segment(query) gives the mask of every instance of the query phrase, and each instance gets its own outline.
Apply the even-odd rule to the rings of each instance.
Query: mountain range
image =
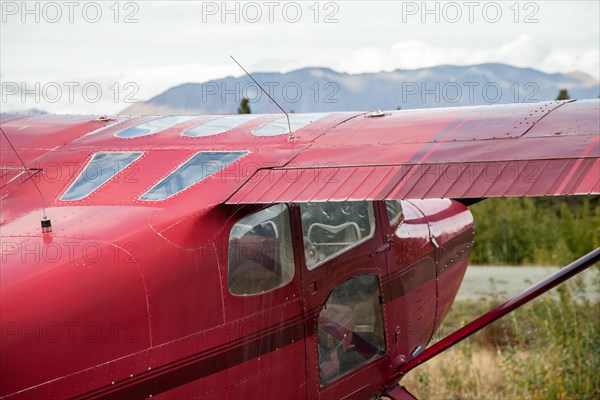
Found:
[[[530,68],[521,68],[499,63],[489,63],[480,65],[462,66],[445,65],[411,70],[397,70],[387,72],[352,74],[337,72],[328,68],[308,67],[284,73],[258,72],[251,74],[286,111],[300,112],[408,109],[543,101],[555,99],[561,89],[567,89],[571,98],[598,98],[600,94],[600,80],[581,72],[563,73],[546,73]],[[248,97],[252,113],[280,112],[278,108],[246,75],[239,77],[228,76],[224,78],[198,83],[187,83],[172,88],[146,101],[137,103],[123,110],[121,114],[141,115],[180,114],[236,114],[241,98]]]

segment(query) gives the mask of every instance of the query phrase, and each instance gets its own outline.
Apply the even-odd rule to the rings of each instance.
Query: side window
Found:
[[[329,383],[335,379],[356,369],[385,354],[385,343],[382,308],[380,301],[379,281],[377,275],[360,275],[352,278],[333,290],[319,315],[318,326],[320,381],[322,385]]]
[[[159,201],[164,200],[178,193],[220,171],[247,154],[247,151],[217,151],[213,152],[200,152],[196,154],[141,196],[139,199],[146,201]]]
[[[229,238],[228,263],[228,283],[230,292],[235,295],[256,295],[283,286],[292,280],[294,273],[294,264],[289,213],[286,204],[277,204],[248,216],[236,223],[231,230]]]
[[[372,237],[375,230],[375,222],[372,202],[362,201],[304,203],[300,204],[306,264],[309,269],[313,269],[318,265],[353,247],[359,243]]]
[[[401,202],[398,200],[386,200],[386,206],[390,223],[390,225],[394,225],[402,216],[402,209]]]
[[[142,156],[143,152],[97,152],[91,159],[70,187],[61,198],[62,201],[72,201],[84,199],[136,160]]]

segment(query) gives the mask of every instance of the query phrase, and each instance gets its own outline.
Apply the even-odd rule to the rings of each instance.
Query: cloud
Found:
[[[491,52],[489,57],[499,60],[505,60],[504,62],[514,65],[521,66],[526,66],[539,65],[540,61],[544,60],[551,54],[551,50],[547,45],[537,42],[530,35],[524,34],[518,37],[514,40],[501,46],[496,50]]]
[[[600,52],[596,50],[589,50],[583,53],[570,49],[557,49],[536,40],[531,35],[523,34],[513,40],[493,49],[486,48],[466,49],[462,47],[443,47],[420,41],[410,40],[398,42],[388,47],[362,47],[355,50],[347,57],[342,59],[334,68],[342,71],[351,73],[389,71],[396,69],[413,69],[446,64],[463,65],[468,65],[491,62],[500,62],[521,67],[531,67],[551,73],[556,72],[564,72],[581,71],[598,78],[600,77]]]
[[[174,86],[190,82],[195,83],[204,82],[213,79],[218,79],[229,75],[240,76],[243,72],[232,62],[226,65],[198,63],[178,64],[154,66],[129,70],[117,79],[118,81],[129,82],[136,82],[140,87],[140,98],[146,99],[164,91]]]

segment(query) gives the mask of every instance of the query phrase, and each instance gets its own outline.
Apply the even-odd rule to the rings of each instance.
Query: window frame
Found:
[[[180,135],[187,138],[204,138],[223,134],[239,127],[247,123],[262,117],[260,114],[236,114],[232,115],[226,115],[207,121],[205,121],[197,125],[182,132]],[[226,124],[226,129],[220,131],[215,127],[213,132],[194,135],[188,133],[195,130],[195,129],[210,128],[214,125]]]
[[[377,291],[377,303],[372,306],[378,306],[378,310],[374,308],[374,314],[379,313],[379,319],[375,316],[373,327],[375,332],[379,328],[381,335],[381,343],[373,343],[366,338],[358,333],[356,329],[357,325],[353,329],[343,326],[343,330],[350,331],[359,335],[361,339],[379,350],[370,358],[365,358],[364,362],[356,365],[352,368],[336,375],[327,380],[323,380],[322,369],[321,371],[322,361],[321,345],[317,343],[317,356],[319,368],[319,387],[323,388],[355,372],[360,369],[369,365],[387,355],[388,350],[388,346],[386,334],[386,319],[381,300],[383,295],[381,283],[381,276],[376,273],[365,273],[363,274],[353,275],[330,290],[324,303],[318,313],[316,328],[317,332],[330,333],[326,330],[321,328],[321,315],[327,311],[328,302],[334,297],[334,292],[354,279],[361,277],[372,277]],[[369,303],[363,299],[355,304],[351,309],[353,314],[358,303]],[[330,322],[340,325],[334,318],[328,318]],[[337,350],[345,336],[341,340],[338,338],[339,342],[334,350]],[[347,306],[342,303],[335,303],[328,306],[338,305]],[[355,318],[354,315],[351,319]]]
[[[403,219],[404,211],[402,205],[401,200],[398,200],[392,199],[390,200],[384,200],[384,204],[386,208],[386,211],[390,225],[391,226],[393,226]],[[387,204],[392,201],[397,202],[398,202],[400,209],[399,213],[393,218],[389,218],[390,216],[389,210]]]
[[[370,234],[349,246],[337,252],[331,254],[313,265],[309,266],[306,255],[307,248],[307,244],[302,233],[302,243],[303,247],[302,252],[304,259],[304,263],[307,269],[311,271],[337,258],[351,250],[361,245],[374,238],[378,229],[376,213],[377,212],[374,201],[368,200],[359,200],[357,201],[343,201],[321,202],[312,202],[315,203],[340,203],[353,202],[357,203],[362,202],[366,202],[368,206],[368,213],[369,221],[372,227]],[[306,203],[298,203],[300,211],[300,229],[304,232],[304,221],[302,217],[302,204]]]
[[[98,190],[137,161],[144,155],[144,151],[99,151],[94,153],[83,167],[78,175],[60,197],[59,200],[67,202],[74,201],[80,201],[87,198]],[[86,172],[89,166],[93,164],[96,157],[102,154],[128,154],[134,156],[134,158],[121,168],[119,169],[98,185],[91,190],[87,191],[83,196],[75,198],[65,198],[76,185],[80,179]]]
[[[225,280],[228,294],[236,298],[247,299],[266,294],[270,294],[279,290],[287,287],[295,281],[297,273],[296,268],[296,256],[294,244],[294,230],[291,206],[286,203],[275,203],[259,209],[255,209],[239,218],[229,226],[227,237],[226,266],[227,264]],[[284,277],[283,270],[287,269],[288,278],[280,284],[267,290],[251,293],[240,294],[232,292],[230,283],[231,275],[231,239],[232,233],[236,226],[242,221],[277,206],[283,206],[284,210],[280,214],[284,213],[287,214],[286,222],[287,224],[287,232],[288,238],[278,240],[279,252],[279,261],[282,273],[279,277]],[[285,252],[289,245],[289,260],[285,266]]]
[[[172,115],[170,116],[163,116],[152,119],[133,126],[128,127],[113,134],[114,137],[121,139],[133,139],[151,136],[172,128],[178,125],[189,121],[193,119],[198,118],[198,116],[190,116]],[[122,134],[126,132],[145,125],[149,125],[169,118],[179,118],[180,121],[171,124],[148,133],[132,136],[122,136]]]
[[[167,200],[185,191],[201,182],[222,171],[250,154],[250,150],[226,150],[212,151],[202,150],[194,154],[179,165],[172,171],[138,197],[138,201],[158,202]],[[204,176],[183,188],[173,193],[166,197],[158,199],[144,198],[148,194],[160,186],[166,181],[171,178],[195,158],[204,153],[240,153],[240,156],[208,175]]]
[[[314,113],[299,113],[297,114],[293,113],[289,115],[290,123],[288,127],[288,117],[284,116],[265,123],[252,130],[252,135],[258,137],[273,137],[295,132],[304,128],[332,114],[331,112],[318,112]],[[291,132],[289,130],[291,127]]]

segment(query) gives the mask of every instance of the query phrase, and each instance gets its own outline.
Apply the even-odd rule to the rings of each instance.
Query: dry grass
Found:
[[[401,383],[419,399],[500,399],[515,398],[518,394],[507,386],[507,375],[502,366],[502,359],[497,353],[488,349],[482,349],[471,353],[458,347],[450,350],[442,356],[436,358],[412,371]]]
[[[577,282],[559,288],[553,300],[551,295],[538,300],[495,322],[488,332],[482,331],[410,372],[400,383],[420,399],[600,399],[600,304],[581,297],[581,288]],[[460,302],[454,305],[445,322],[451,326],[462,325],[495,305],[496,300],[483,300],[478,302]],[[452,330],[442,328],[446,334]]]

